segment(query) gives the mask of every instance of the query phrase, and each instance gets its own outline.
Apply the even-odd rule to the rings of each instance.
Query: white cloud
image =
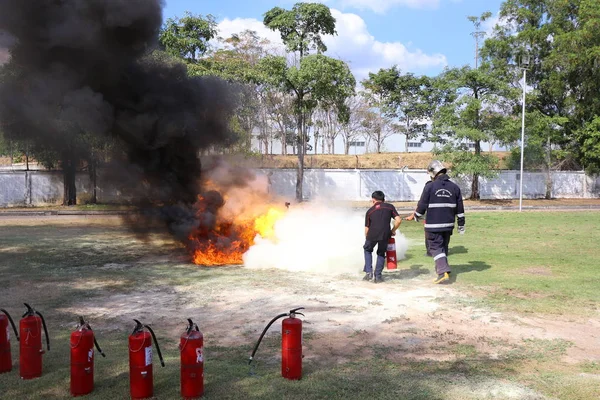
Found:
[[[447,65],[447,58],[442,54],[427,54],[421,50],[413,48],[400,42],[382,42],[375,39],[369,32],[365,22],[360,16],[350,13],[343,13],[335,9],[330,9],[336,21],[337,36],[325,36],[324,41],[328,48],[327,55],[341,59],[349,64],[358,82],[367,77],[369,72],[376,72],[381,68],[387,68],[396,65],[405,72],[426,73],[433,70],[438,71]],[[262,22],[255,19],[225,19],[218,25],[219,35],[225,38],[248,29],[256,31],[260,36],[266,38],[279,48],[283,48],[279,33],[267,29]]]
[[[259,36],[268,40],[276,47],[284,48],[279,32],[273,31],[264,26],[262,21],[250,18],[245,19],[243,18],[230,19],[226,18],[219,23],[217,28],[219,36],[223,38],[230,38],[233,34],[237,34],[247,30],[255,31]]]

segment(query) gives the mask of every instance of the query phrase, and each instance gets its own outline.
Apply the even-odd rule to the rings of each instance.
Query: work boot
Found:
[[[374,283],[378,284],[376,283],[380,283],[384,282],[384,280],[382,276],[376,276],[374,282]]]
[[[367,274],[363,277],[363,281],[371,281],[373,278],[373,273],[365,273]]]
[[[442,274],[439,274],[437,278],[434,281],[435,284],[439,284],[447,281],[450,279],[449,274],[450,273],[446,272]]]

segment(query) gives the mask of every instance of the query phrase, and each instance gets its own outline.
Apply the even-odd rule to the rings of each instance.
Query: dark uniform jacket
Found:
[[[430,184],[426,185],[417,206],[415,214],[418,217],[422,217],[427,212],[426,221],[424,227],[426,231],[433,232],[443,232],[454,230],[455,219],[458,219],[458,226],[465,226],[465,220],[464,207],[460,188],[455,183],[451,182],[446,174],[441,174]]]
[[[366,239],[372,241],[379,241],[388,240],[391,236],[391,231],[390,224],[391,220],[400,215],[392,204],[382,202],[378,202],[368,210],[365,216],[365,227],[369,228]]]

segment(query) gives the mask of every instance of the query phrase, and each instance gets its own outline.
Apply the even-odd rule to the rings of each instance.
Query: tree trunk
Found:
[[[88,170],[90,179],[91,187],[91,193],[92,195],[90,201],[91,204],[96,204],[97,202],[97,162],[96,160],[91,160],[88,164]]]
[[[552,200],[552,192],[553,186],[551,172],[551,142],[550,137],[548,137],[546,147],[546,154],[545,156],[546,160],[545,165],[546,163],[546,186],[545,199]]]
[[[305,132],[304,125],[304,114],[302,111],[302,105],[303,95],[302,90],[298,95],[297,123],[298,135],[298,141],[297,145],[298,151],[298,166],[297,171],[296,194],[296,199],[299,203],[303,201],[303,185],[304,163],[304,157],[306,146]]]
[[[479,175],[478,173],[474,173],[472,177],[471,194],[470,199],[473,200],[480,200],[479,185],[478,178],[479,180]],[[481,154],[481,145],[480,141],[475,141],[475,155],[478,156]]]
[[[76,168],[75,161],[71,159],[68,155],[63,155],[62,165],[63,173],[63,184],[64,190],[63,205],[71,206],[76,204],[76,184],[75,186]]]

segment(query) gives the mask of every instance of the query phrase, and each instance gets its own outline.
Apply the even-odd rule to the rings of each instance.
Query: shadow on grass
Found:
[[[468,264],[451,265],[452,272],[450,278],[450,283],[454,283],[457,279],[457,276],[464,273],[477,272],[481,272],[491,268],[491,266],[485,262],[481,261],[469,261]]]
[[[463,246],[454,246],[449,249],[449,255],[464,254],[468,253],[468,249]]]
[[[423,264],[415,264],[406,269],[400,269],[395,271],[391,271],[385,270],[387,271],[385,275],[384,279],[389,280],[399,280],[412,279],[417,277],[421,275],[426,275],[430,273],[429,269],[423,268]]]

